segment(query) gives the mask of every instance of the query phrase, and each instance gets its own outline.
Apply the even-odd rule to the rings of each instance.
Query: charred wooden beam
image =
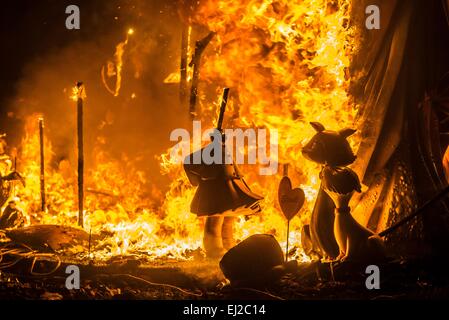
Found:
[[[180,102],[182,107],[186,101],[187,91],[187,73],[188,75],[187,68],[188,55],[189,35],[189,28],[186,24],[185,26],[183,26],[181,41],[181,50],[180,73]]]
[[[197,41],[195,45],[195,51],[192,60],[188,66],[193,67],[193,74],[192,78],[190,99],[189,110],[190,116],[194,119],[197,113],[196,110],[196,104],[198,93],[198,85],[200,68],[201,58],[202,55],[207,46],[215,35],[215,32],[210,32],[206,37],[201,40]]]
[[[84,205],[84,154],[83,131],[83,100],[85,96],[84,87],[82,82],[78,82],[77,85],[78,92],[77,99],[77,130],[78,152],[78,211],[79,209],[78,218],[78,224],[82,229],[84,226],[84,219],[83,215]]]
[[[222,126],[223,128],[224,115],[225,113],[228,100],[229,92],[230,89],[226,87],[225,89],[224,87],[222,98],[219,115],[217,123],[217,131],[218,129],[221,133],[223,130]]]

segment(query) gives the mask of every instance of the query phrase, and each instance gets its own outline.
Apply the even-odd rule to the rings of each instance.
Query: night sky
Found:
[[[127,24],[127,15],[116,8],[131,1],[116,0],[104,1],[97,0],[91,1],[39,0],[37,1],[27,0],[11,1],[3,1],[0,13],[0,28],[2,43],[0,66],[1,70],[0,77],[2,85],[0,92],[0,100],[3,106],[7,99],[14,95],[15,84],[21,78],[24,65],[40,56],[44,55],[55,48],[60,48],[76,41],[88,40],[94,34],[108,33],[112,28],[121,28]],[[80,7],[82,26],[80,30],[66,30],[65,25],[66,16],[65,9],[69,4],[76,4]],[[118,15],[119,20],[114,19]]]

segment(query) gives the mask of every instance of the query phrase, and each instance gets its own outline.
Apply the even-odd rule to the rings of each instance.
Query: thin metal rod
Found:
[[[290,224],[290,220],[288,220],[287,225],[287,235],[286,250],[286,254],[285,261],[288,262],[288,254],[289,244],[289,240]]]
[[[88,252],[89,261],[91,258],[91,246],[92,234],[92,230],[90,227],[89,236]]]

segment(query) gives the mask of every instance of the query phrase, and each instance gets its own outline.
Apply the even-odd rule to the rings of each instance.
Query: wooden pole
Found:
[[[226,87],[226,88],[223,89],[222,101],[221,102],[220,108],[219,117],[217,121],[217,127],[218,128],[215,128],[221,132],[223,131],[222,125],[223,127],[224,116],[226,109],[230,89]]]
[[[45,163],[44,142],[44,120],[43,118],[39,118],[39,130],[40,152],[40,182],[41,204],[41,211],[44,212],[46,211],[46,202],[45,181]]]
[[[187,25],[183,25],[181,41],[181,50],[180,73],[180,101],[182,107],[186,101],[187,89],[187,74],[188,48],[189,28]]]
[[[78,153],[78,224],[82,229],[84,226],[84,219],[83,215],[84,207],[84,155],[83,132],[83,101],[84,97],[83,93],[84,89],[82,82],[78,82],[77,85],[78,90],[77,103],[77,131]]]

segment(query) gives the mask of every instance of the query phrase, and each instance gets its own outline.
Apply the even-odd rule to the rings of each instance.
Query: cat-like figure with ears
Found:
[[[370,260],[385,257],[383,243],[381,239],[371,231],[361,225],[352,217],[349,202],[354,192],[361,192],[361,186],[357,174],[347,166],[353,163],[356,158],[351,148],[347,138],[356,132],[356,130],[347,128],[339,131],[326,130],[322,124],[317,122],[311,122],[312,126],[317,132],[303,148],[302,153],[306,159],[322,165],[322,169],[320,173],[321,184],[312,214],[310,225],[310,237],[315,250],[322,258],[336,260]]]

